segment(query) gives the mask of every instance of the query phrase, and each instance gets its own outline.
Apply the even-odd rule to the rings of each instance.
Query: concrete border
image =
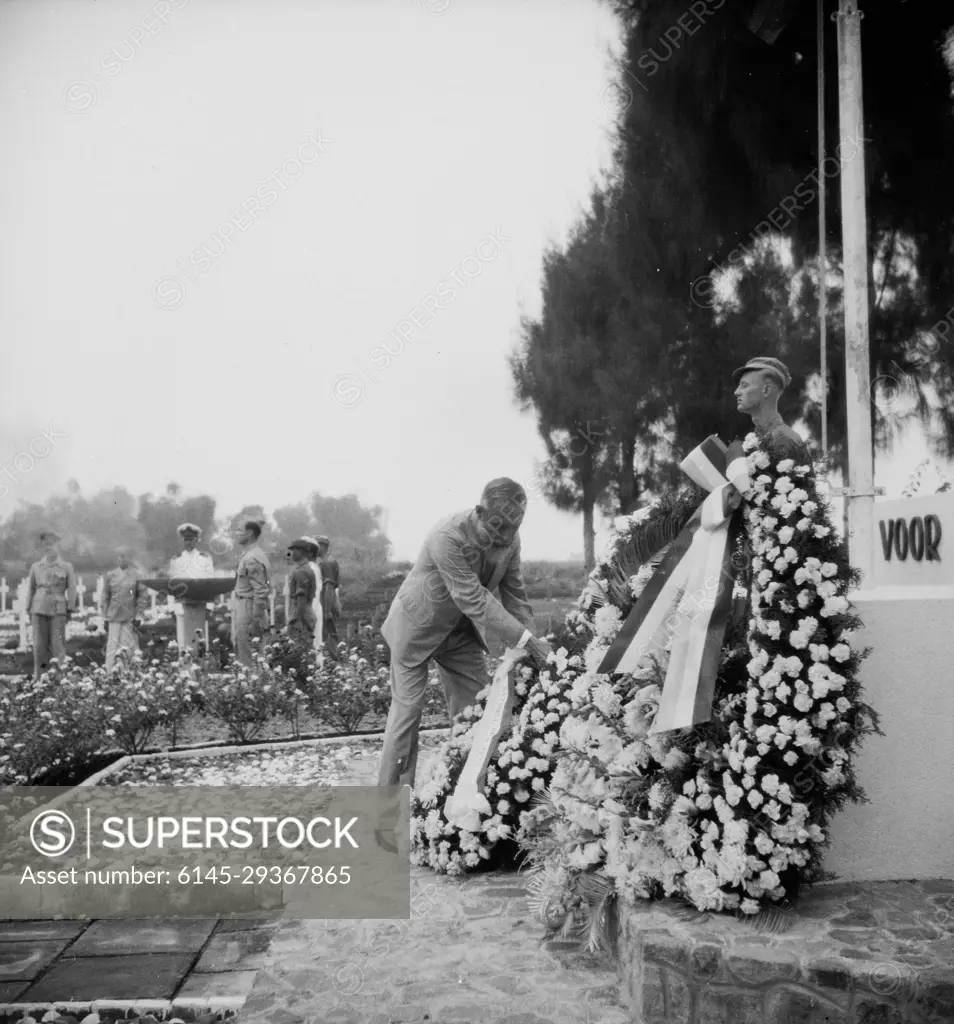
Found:
[[[383,737],[384,732],[315,738],[304,740],[268,741],[252,744],[190,748],[131,755],[124,755],[112,764],[72,787],[42,806],[33,809],[17,821],[18,826],[32,820],[40,810],[52,810],[70,798],[76,791],[97,785],[103,780],[133,763],[155,760],[229,756],[251,752],[299,747],[309,747],[370,741]],[[420,736],[450,734],[450,727],[421,729]],[[1,884],[5,876],[0,876]]]
[[[0,1003],[0,1018],[21,1019],[27,1012],[45,1014],[50,1011],[82,1017],[91,1013],[100,1013],[105,1024],[126,1020],[131,1013],[159,1015],[161,1020],[174,1015],[181,1017],[186,1021],[193,1020],[203,1012],[216,1011],[233,1016],[240,1011],[248,997],[175,997],[170,1000],[96,1000],[84,1002],[63,1001],[53,1002],[28,1002]]]

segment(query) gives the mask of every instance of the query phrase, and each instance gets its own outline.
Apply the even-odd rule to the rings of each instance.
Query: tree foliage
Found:
[[[817,100],[816,5],[803,0],[783,5],[788,21],[772,45],[753,31],[753,13],[765,3],[687,5],[679,0],[607,0],[621,17],[624,44],[619,70],[620,113],[612,168],[563,249],[552,249],[544,258],[542,314],[524,327],[513,370],[519,404],[535,410],[547,451],[545,493],[561,507],[586,509],[585,467],[568,460],[560,439],[571,433],[580,407],[604,427],[600,467],[605,483],[596,499],[605,512],[625,511],[679,479],[679,459],[713,432],[728,440],[749,429],[733,402],[732,370],[758,354],[774,354],[788,363],[794,378],[781,406],[783,417],[803,422],[816,442],[820,437]],[[869,3],[863,13],[865,137],[839,148],[837,28],[827,17],[838,5],[826,4],[826,147],[828,410],[829,453],[835,464],[844,464],[846,423],[841,260],[840,171],[864,149],[868,190],[871,376],[879,384],[872,407],[874,438],[889,447],[900,419],[916,417],[931,429],[937,455],[954,455],[954,390],[948,337],[954,324],[954,195],[935,185],[954,164],[951,77],[951,15],[945,8]]]

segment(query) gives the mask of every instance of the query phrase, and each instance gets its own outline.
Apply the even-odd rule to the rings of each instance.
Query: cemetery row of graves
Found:
[[[238,744],[375,731],[383,728],[391,698],[388,682],[389,652],[376,624],[349,622],[343,631],[337,658],[319,658],[312,647],[295,643],[277,631],[265,639],[255,667],[238,666],[231,654],[228,597],[216,601],[209,615],[208,645],[203,656],[182,655],[175,645],[174,602],[150,591],[150,604],[144,613],[139,656],[121,659],[118,669],[108,675],[103,665],[104,625],[99,609],[102,581],[95,588],[78,583],[78,609],[68,624],[66,664],[55,664],[37,680],[32,679],[31,629],[24,605],[25,587],[21,583],[13,609],[6,607],[11,588],[0,580],[3,608],[0,614],[0,641],[5,663],[0,669],[0,785],[72,785],[126,754],[223,743]],[[425,716],[430,725],[444,724],[446,713],[442,690],[434,679]],[[280,628],[285,614],[281,592],[272,592],[272,623]]]

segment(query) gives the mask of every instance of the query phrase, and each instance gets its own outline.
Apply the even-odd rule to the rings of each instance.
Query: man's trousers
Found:
[[[250,598],[235,597],[233,607],[233,621],[235,652],[237,660],[242,664],[249,667],[254,666],[254,654],[261,648],[260,644],[253,644],[253,640],[262,637],[268,625],[267,614],[256,613],[254,600]]]
[[[34,657],[34,678],[38,678],[49,665],[51,659],[55,658],[61,665],[66,656],[66,639],[65,635],[66,615],[46,615],[34,614],[32,618]]]
[[[384,786],[414,785],[419,743],[419,730],[426,693],[429,660],[437,664],[451,721],[466,707],[473,704],[477,693],[490,684],[484,650],[471,627],[452,632],[426,661],[415,664],[404,662],[392,652],[391,665],[391,703],[386,726],[378,784]]]
[[[125,649],[127,658],[131,660],[132,656],[139,650],[139,639],[131,621],[115,622],[109,621],[107,625],[106,671],[111,673],[120,650]]]

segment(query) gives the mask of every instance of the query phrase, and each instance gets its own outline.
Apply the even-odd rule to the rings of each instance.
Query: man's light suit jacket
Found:
[[[527,629],[535,633],[533,610],[527,599],[521,568],[519,536],[509,547],[482,547],[476,533],[476,513],[472,510],[453,514],[440,522],[428,534],[415,564],[396,596],[381,630],[395,658],[409,665],[421,664],[434,652],[465,616],[473,623],[479,640],[486,651],[488,631],[498,635],[510,646],[515,646]]]

